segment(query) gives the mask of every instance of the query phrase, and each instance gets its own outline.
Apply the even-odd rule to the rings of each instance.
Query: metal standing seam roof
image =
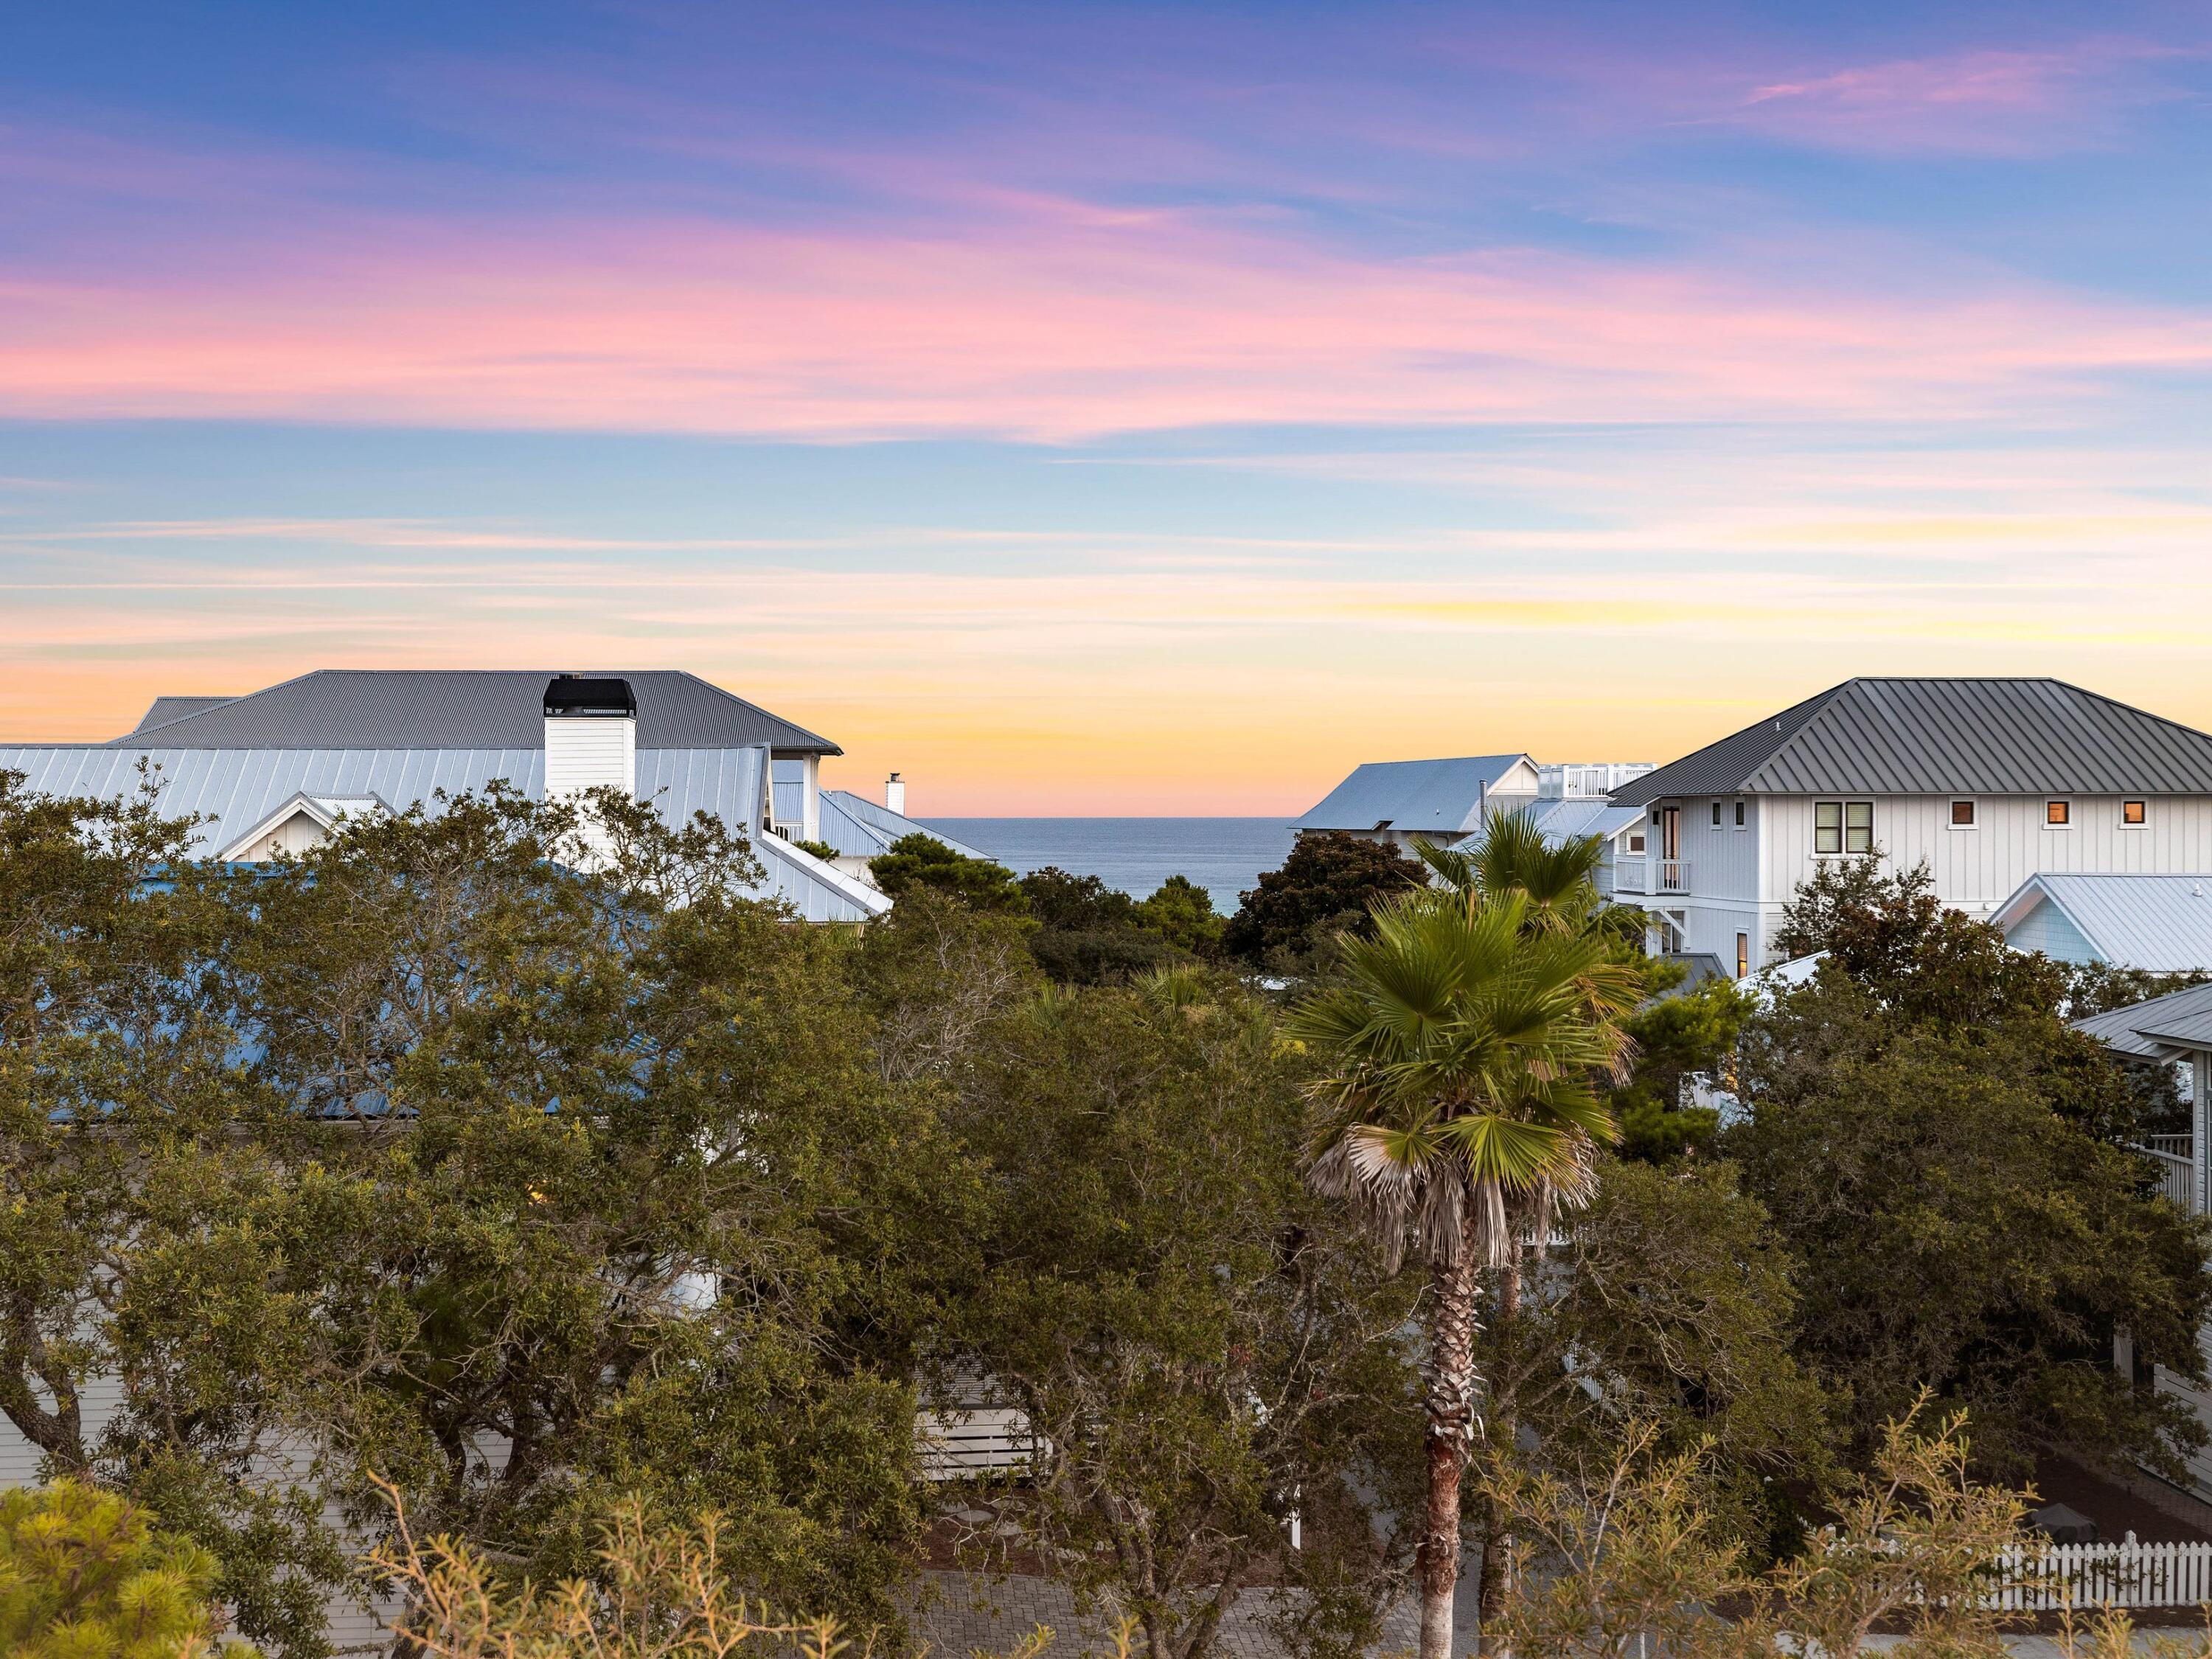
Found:
[[[2097,1038],[2116,1051],[2147,1059],[2170,1058],[2170,1048],[2212,1050],[2212,984],[2190,988],[2124,1008],[2111,1011],[2072,1023],[2075,1029]]]
[[[228,847],[293,797],[376,798],[397,810],[505,780],[531,799],[543,799],[543,748],[443,749],[224,750],[57,745],[0,748],[0,770],[21,772],[34,792],[62,796],[128,797],[150,780],[165,816],[201,817],[194,849],[204,858]],[[758,830],[769,750],[759,747],[639,750],[635,757],[638,797],[653,802],[664,820],[679,826],[701,810],[748,834],[766,873],[761,896],[784,898],[809,921],[860,921],[884,913],[890,902],[870,888]]]
[[[1718,794],[1805,794],[1850,792],[1864,794],[2212,793],[2212,736],[2054,678],[1861,678],[1844,683],[1621,787],[1612,798],[1624,805],[1643,805],[1662,798]]]
[[[1616,805],[1601,797],[1540,799],[1523,809],[1548,844],[1556,847],[1571,838],[1596,836],[1608,842],[1644,819],[1641,807]],[[1470,849],[1480,838],[1480,830],[1455,845],[1462,849]]]
[[[320,670],[256,692],[228,699],[166,697],[158,700],[134,733],[114,740],[111,747],[139,747],[155,734],[165,748],[321,750],[514,750],[542,747],[546,685],[562,671]],[[636,697],[638,750],[768,745],[781,752],[836,756],[839,746],[684,671],[592,671],[592,677],[627,680]]]
[[[821,839],[844,857],[872,858],[887,851],[893,842],[910,834],[927,835],[961,856],[987,860],[989,856],[940,832],[846,790],[824,790],[818,796]]]
[[[1381,823],[1396,830],[1456,835],[1475,828],[1485,793],[1527,756],[1517,754],[1369,763],[1360,765],[1293,826],[1299,830],[1343,830],[1372,831]]]
[[[2118,966],[2162,973],[2212,970],[2212,874],[2113,872],[2042,872],[2032,876],[1992,914],[2007,932],[2043,902],[2053,904],[2104,959]]]

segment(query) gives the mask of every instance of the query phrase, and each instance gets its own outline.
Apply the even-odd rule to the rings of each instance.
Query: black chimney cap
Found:
[[[550,680],[544,696],[544,713],[547,718],[636,718],[636,704],[632,688],[627,679],[588,678],[564,673]]]

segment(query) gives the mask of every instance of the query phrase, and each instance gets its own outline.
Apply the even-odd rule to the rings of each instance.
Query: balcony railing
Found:
[[[1646,858],[1642,854],[1632,856],[1624,855],[1616,860],[1612,869],[1612,885],[1613,893],[1644,894],[1649,890]]]
[[[1687,893],[1690,890],[1691,866],[1687,861],[1678,860],[1660,860],[1654,863],[1652,891],[1668,894]]]
[[[2195,1212],[2201,1207],[2196,1199],[2192,1139],[2189,1134],[2147,1136],[2138,1148],[2155,1166],[2161,1194],[2185,1211]]]
[[[1632,855],[1616,861],[1613,873],[1613,890],[1616,893],[1643,894],[1681,894],[1689,892],[1691,866],[1687,860],[1654,859]]]

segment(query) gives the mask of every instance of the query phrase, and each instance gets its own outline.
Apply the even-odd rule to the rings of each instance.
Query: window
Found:
[[[1723,818],[1723,804],[1717,799],[1711,804],[1711,826],[1717,828],[1722,827]]]
[[[1844,851],[1852,854],[1870,854],[1875,850],[1873,806],[1872,802],[1850,802],[1844,805]]]
[[[2147,823],[2147,804],[2143,799],[2124,800],[2122,811],[2122,824],[2126,827],[2144,827]]]
[[[1814,804],[1814,854],[1836,854],[1842,852],[1842,802],[1823,801]]]
[[[1819,854],[1870,854],[1875,850],[1873,803],[1867,801],[1845,802],[1820,800],[1814,803],[1814,853]]]
[[[1646,835],[1640,828],[1627,836],[1627,851],[1632,855],[1642,856],[1646,852]]]
[[[2049,800],[2046,804],[2046,827],[2063,828],[2070,827],[2070,803],[2064,800]]]
[[[1747,975],[1750,967],[1750,954],[1749,934],[1740,932],[1735,935],[1736,951],[1736,976],[1740,979]]]
[[[1955,829],[1971,829],[1976,826],[1976,803],[1972,800],[1953,800],[1950,805],[1950,825]]]
[[[1734,803],[1734,821],[1735,829],[1744,829],[1747,825],[1747,804],[1740,800]]]

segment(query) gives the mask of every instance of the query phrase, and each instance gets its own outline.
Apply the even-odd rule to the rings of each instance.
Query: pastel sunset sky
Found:
[[[244,691],[316,666],[688,667],[842,742],[829,780],[871,793],[898,767],[919,814],[1296,812],[1358,760],[1528,749],[1542,759],[1664,759],[1851,673],[2053,673],[2201,726],[2212,713],[2212,6],[1934,3],[1126,4],[380,3],[73,3],[10,15],[0,86],[0,739],[112,737],[156,694]]]

